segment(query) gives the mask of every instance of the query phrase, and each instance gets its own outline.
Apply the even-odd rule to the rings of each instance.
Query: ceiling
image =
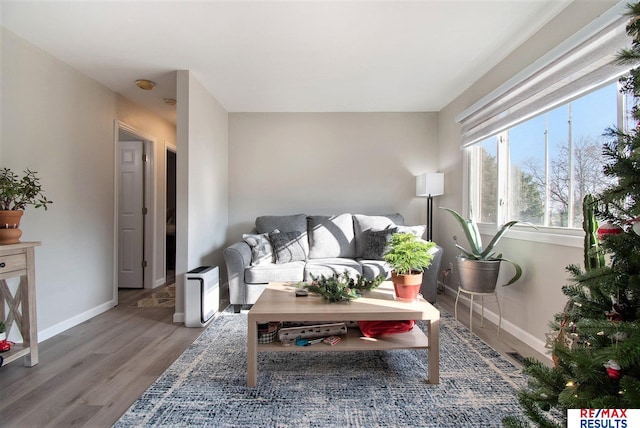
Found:
[[[175,98],[175,70],[189,70],[229,112],[364,112],[439,111],[567,6],[573,0],[538,0],[312,1],[115,1],[1,1],[1,14],[4,27],[116,92],[147,107],[175,123],[175,108],[163,104],[163,98]],[[135,79],[151,79],[158,84],[153,91],[142,91],[135,86]]]

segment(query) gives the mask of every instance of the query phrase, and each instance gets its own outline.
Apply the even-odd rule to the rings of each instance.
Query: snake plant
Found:
[[[461,252],[462,256],[470,260],[489,261],[504,261],[510,263],[515,269],[515,275],[504,285],[506,286],[514,283],[522,276],[522,269],[519,264],[511,260],[502,257],[502,254],[496,254],[493,250],[495,246],[505,233],[513,226],[519,223],[535,227],[531,224],[518,221],[510,221],[503,225],[487,246],[483,248],[481,236],[477,224],[473,218],[465,219],[458,213],[450,208],[440,207],[452,214],[461,226],[470,246],[470,250],[468,250],[456,242],[456,246]]]

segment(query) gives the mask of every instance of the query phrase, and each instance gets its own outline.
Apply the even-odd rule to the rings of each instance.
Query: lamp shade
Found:
[[[416,177],[416,196],[436,196],[444,194],[444,173],[426,173],[420,175]]]

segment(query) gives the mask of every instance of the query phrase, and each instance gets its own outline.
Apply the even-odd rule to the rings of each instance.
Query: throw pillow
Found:
[[[302,235],[302,239],[300,241],[304,250],[305,254],[309,254],[309,245],[307,235],[307,214],[297,214],[295,215],[271,216],[263,216],[257,217],[255,221],[256,229],[258,233],[270,233],[276,229],[285,232],[299,231]]]
[[[304,261],[308,258],[305,249],[301,239],[307,237],[298,231],[288,232],[275,232],[269,233],[269,238],[274,249],[277,264],[281,264],[296,261]]]
[[[397,225],[404,225],[404,219],[400,214],[396,213],[397,214],[391,214],[376,216],[357,214],[353,214],[354,226],[354,230],[356,245],[356,258],[361,258],[364,253],[364,231],[369,230],[379,231],[389,227],[394,227]]]
[[[410,233],[414,235],[419,238],[422,238],[426,230],[426,225],[408,226],[402,226],[398,225],[397,228],[397,232],[400,233]]]
[[[243,234],[242,236],[244,241],[250,246],[252,255],[251,266],[275,262],[275,258],[272,245],[267,233],[261,234]]]
[[[387,245],[391,238],[392,234],[397,232],[398,228],[389,228],[379,231],[365,230],[364,235],[365,242],[364,247],[363,259],[372,260],[383,260],[383,255]]]

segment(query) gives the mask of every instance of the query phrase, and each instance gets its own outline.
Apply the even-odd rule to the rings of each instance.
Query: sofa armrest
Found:
[[[247,304],[247,286],[244,280],[244,276],[245,268],[249,266],[251,262],[251,250],[249,246],[245,241],[235,243],[224,249],[223,254],[226,264],[228,276],[230,304],[235,305],[243,305]]]

